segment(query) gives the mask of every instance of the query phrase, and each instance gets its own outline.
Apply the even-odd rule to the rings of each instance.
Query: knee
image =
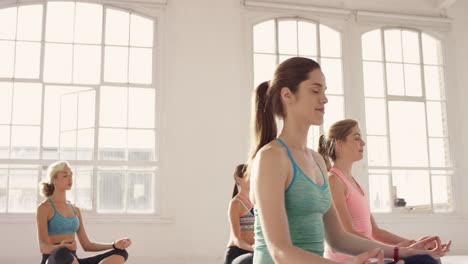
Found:
[[[123,257],[126,262],[129,256],[128,252],[124,249],[125,250],[116,249],[115,252],[116,254],[121,256]]]

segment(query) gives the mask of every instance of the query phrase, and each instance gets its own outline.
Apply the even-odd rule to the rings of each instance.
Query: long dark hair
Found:
[[[337,140],[345,140],[347,136],[351,133],[352,129],[358,125],[358,121],[351,119],[346,119],[334,123],[329,129],[326,136],[322,134],[319,139],[318,153],[321,154],[325,161],[327,168],[327,170],[331,169],[331,164],[330,160],[335,162],[336,158],[336,148],[335,150]]]
[[[262,83],[256,88],[252,97],[254,101],[252,111],[252,133],[251,146],[249,158],[249,163],[253,160],[258,151],[265,145],[277,137],[277,128],[275,119],[275,115],[282,118],[286,118],[280,94],[283,87],[289,88],[293,93],[297,92],[300,83],[308,79],[308,74],[316,69],[320,69],[320,65],[313,60],[302,57],[294,57],[286,60],[277,66],[275,71],[273,80],[270,82],[267,81]]]
[[[233,192],[232,197],[233,199],[238,193],[238,188],[236,179],[239,178],[244,178],[247,167],[247,165],[245,164],[241,164],[236,167],[233,177],[234,175],[234,180],[236,181]]]

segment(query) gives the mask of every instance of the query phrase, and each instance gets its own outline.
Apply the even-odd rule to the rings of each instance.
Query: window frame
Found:
[[[0,81],[13,83],[17,82],[38,83],[42,84],[41,112],[42,110],[40,125],[39,159],[0,159],[0,166],[9,166],[14,170],[18,166],[28,165],[37,166],[37,202],[39,203],[42,199],[38,185],[41,180],[41,175],[46,167],[56,159],[43,159],[42,154],[44,150],[43,141],[45,90],[47,85],[72,87],[74,86],[91,88],[95,91],[94,136],[93,160],[68,160],[72,166],[88,166],[93,168],[92,185],[92,210],[82,210],[83,214],[94,222],[97,221],[108,222],[117,217],[123,222],[151,222],[172,223],[173,219],[167,207],[161,203],[162,189],[160,185],[163,181],[164,156],[160,155],[164,152],[164,127],[162,121],[165,115],[162,97],[164,96],[164,86],[166,82],[164,72],[162,55],[165,18],[165,7],[168,0],[156,0],[143,6],[137,3],[126,3],[116,0],[105,1],[101,0],[69,0],[55,1],[30,0],[20,1],[0,3],[0,9],[31,5],[42,5],[42,29],[40,63],[39,69],[40,75],[38,79],[1,78]],[[102,39],[100,44],[93,44],[101,47],[100,76],[98,84],[53,83],[43,81],[45,44],[50,42],[45,41],[45,33],[47,6],[48,2],[65,2],[97,4],[102,6]],[[99,128],[100,86],[118,86],[127,88],[131,87],[153,89],[155,94],[154,117],[155,144],[154,148],[157,159],[150,161],[126,161],[98,160],[97,154],[99,146]],[[104,60],[106,44],[104,40],[105,36],[106,8],[122,11],[152,20],[153,24],[152,71],[152,83],[148,84],[104,82]],[[97,172],[99,167],[113,167],[117,168],[138,167],[155,168],[147,171],[154,173],[153,180],[152,213],[97,213]],[[0,221],[21,220],[31,220],[35,212],[18,213],[5,211],[0,214]],[[9,177],[7,177],[7,193],[9,189]],[[8,192],[7,194],[7,207],[8,205]],[[71,45],[77,45],[74,41]],[[19,41],[15,39],[13,42]]]

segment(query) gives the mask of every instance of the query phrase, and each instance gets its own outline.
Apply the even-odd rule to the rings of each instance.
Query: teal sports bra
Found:
[[[48,200],[51,204],[54,209],[54,215],[48,222],[48,235],[55,235],[74,234],[76,233],[80,225],[80,223],[75,210],[73,206],[71,205],[72,208],[74,212],[74,217],[71,218],[63,216],[57,212],[56,208],[54,204],[50,198],[48,198]]]

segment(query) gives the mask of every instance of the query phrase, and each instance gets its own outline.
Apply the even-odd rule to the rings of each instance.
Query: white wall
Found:
[[[163,124],[161,183],[160,193],[162,201],[161,210],[168,220],[117,221],[119,219],[87,220],[86,227],[91,238],[100,241],[109,241],[125,235],[131,237],[135,243],[130,250],[131,260],[135,263],[221,263],[229,232],[227,221],[227,206],[233,186],[232,173],[235,166],[246,158],[249,136],[250,85],[251,80],[245,78],[251,67],[246,34],[248,12],[241,5],[239,0],[170,0],[160,13],[164,16],[161,22],[162,35],[161,44],[161,83],[163,91]],[[468,67],[468,35],[463,28],[468,27],[468,2],[459,0],[448,12],[453,19],[451,58],[457,63],[452,72],[454,79],[449,89],[449,107],[452,112],[461,114],[449,117],[450,129],[457,130],[454,147],[456,155],[461,155],[457,165],[461,172],[468,170],[468,160],[461,146],[468,134],[468,124],[461,118],[468,115],[468,107],[463,100],[468,97],[465,85],[468,81],[465,71]],[[457,254],[468,254],[468,250],[465,246],[468,242],[468,203],[458,204],[461,216],[445,219],[427,217],[402,219],[389,218],[381,220],[384,226],[402,235],[415,237],[430,233],[439,235],[444,239],[454,239],[453,252]],[[34,217],[30,216],[20,221],[0,219],[0,246],[1,250],[0,263],[30,263],[40,258],[36,241]],[[422,15],[432,15],[440,13],[432,6],[433,0],[417,2],[406,9]],[[458,190],[468,190],[468,178],[457,180]],[[375,10],[372,1],[362,1],[360,8]],[[350,1],[335,1],[337,7],[350,7]],[[382,10],[402,11],[402,7],[393,7],[388,3]],[[467,194],[462,194],[462,201],[468,201]],[[423,8],[416,8],[420,3],[427,3]]]

